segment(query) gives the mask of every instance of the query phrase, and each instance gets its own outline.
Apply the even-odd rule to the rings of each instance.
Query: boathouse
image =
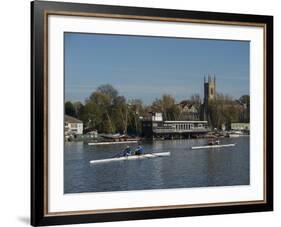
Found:
[[[143,137],[150,138],[175,139],[173,138],[188,138],[197,137],[201,135],[203,135],[209,132],[208,122],[206,121],[164,121],[162,115],[162,113],[151,113],[151,118],[142,121],[142,129]]]

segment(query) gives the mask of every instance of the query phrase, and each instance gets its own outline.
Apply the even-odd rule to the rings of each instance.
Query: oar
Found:
[[[117,153],[117,154],[112,157],[113,158],[120,156],[120,154],[124,152],[124,150],[122,150],[122,151]]]

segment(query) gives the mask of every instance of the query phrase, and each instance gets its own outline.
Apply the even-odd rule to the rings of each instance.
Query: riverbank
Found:
[[[87,135],[78,135],[72,138],[65,141],[66,142],[82,142],[93,145],[96,143],[97,144],[117,144],[136,143],[145,141],[172,140],[176,140],[181,139],[179,140],[192,139],[211,139],[230,138],[234,138],[238,137],[249,136],[249,131],[245,132],[239,131],[212,131],[205,134],[198,135],[194,135],[190,137],[187,137],[182,134],[179,134],[175,136],[164,136],[166,135],[151,137],[151,138],[135,136],[122,136],[114,138],[110,138],[101,136],[98,136],[94,138]]]

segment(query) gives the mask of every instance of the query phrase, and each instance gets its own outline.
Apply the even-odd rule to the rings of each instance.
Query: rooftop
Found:
[[[84,123],[82,121],[78,119],[68,115],[65,115],[64,121],[67,123]]]

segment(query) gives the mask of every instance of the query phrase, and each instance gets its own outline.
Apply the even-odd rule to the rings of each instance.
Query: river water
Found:
[[[145,142],[142,143],[146,153],[163,152],[171,152],[171,156],[148,159],[140,159],[136,160],[101,163],[97,165],[91,165],[88,161],[101,159],[110,158],[123,149],[125,145],[108,145],[90,146],[81,142],[66,142],[64,154],[64,193],[96,192],[134,190],[157,189],[178,188],[239,185],[248,185],[250,181],[249,164],[249,137],[239,137],[237,138],[224,138],[220,140],[222,144],[236,143],[235,147],[216,148],[196,150],[192,150],[190,147],[204,145],[207,143],[207,139],[172,140]]]

